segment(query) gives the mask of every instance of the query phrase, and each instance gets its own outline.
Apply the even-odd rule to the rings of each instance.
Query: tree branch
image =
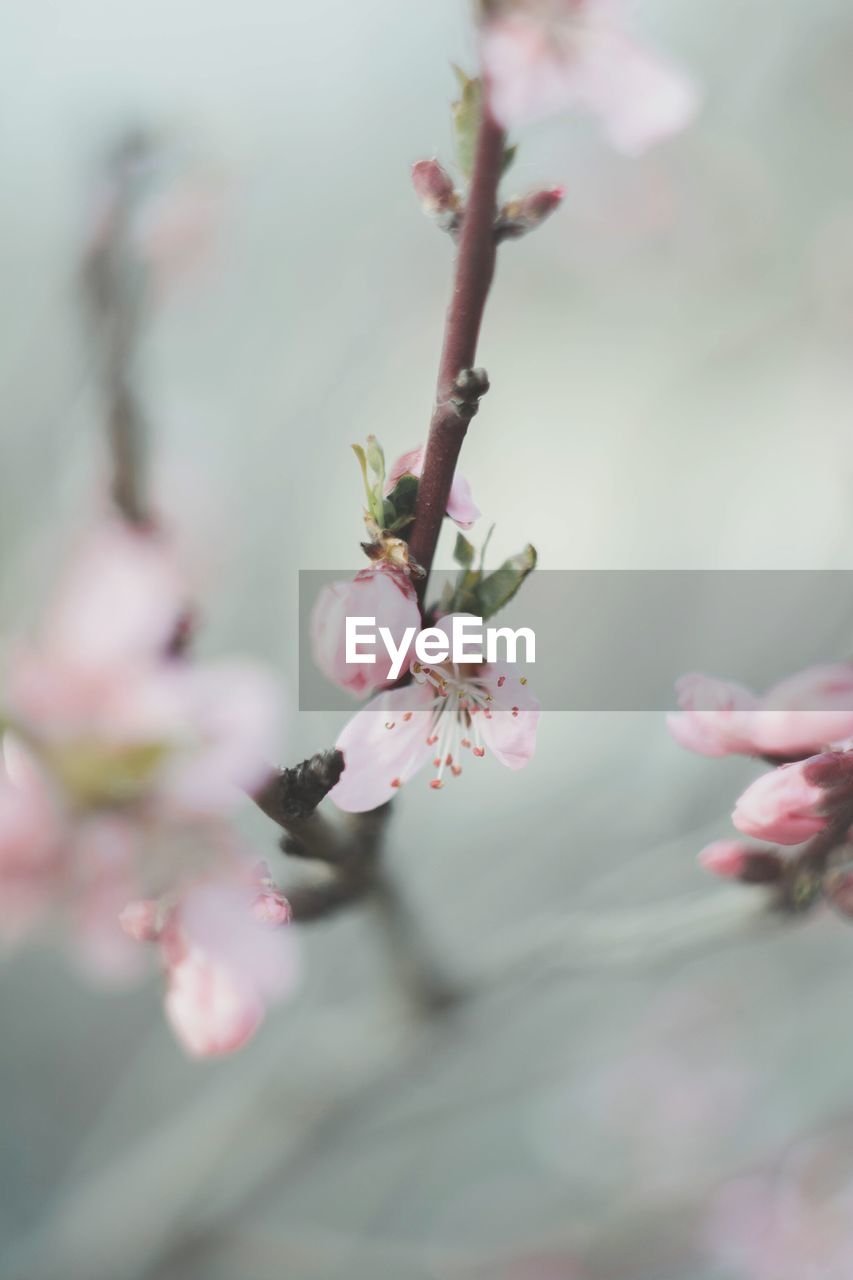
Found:
[[[484,103],[475,152],[474,167],[459,242],[452,293],[447,315],[437,386],[436,403],[428,436],[422,474],[419,484],[414,524],[409,543],[412,556],[426,572],[416,585],[422,600],[425,591],[458,458],[472,412],[471,398],[463,393],[475,360],[481,323],[494,272],[496,254],[494,228],[497,211],[497,192],[502,170],[506,136]]]
[[[150,145],[141,133],[132,133],[123,138],[109,158],[106,175],[112,198],[83,263],[83,275],[100,364],[112,468],[111,493],[117,509],[128,523],[137,526],[150,523],[144,480],[144,422],[133,382],[133,365],[141,322],[145,288],[144,274],[129,245],[129,229],[136,197],[136,170],[149,155]]]

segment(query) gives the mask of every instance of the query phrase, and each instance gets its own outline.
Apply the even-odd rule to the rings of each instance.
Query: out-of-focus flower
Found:
[[[470,529],[481,514],[473,499],[470,487],[466,479],[457,471],[454,476],[447,504],[447,514],[459,528],[465,530]],[[404,475],[411,475],[419,479],[423,471],[425,452],[425,445],[402,454],[393,465],[387,477],[384,492],[387,497]]]
[[[241,1049],[256,1032],[271,1004],[278,1002],[292,990],[296,977],[295,945],[290,930],[285,927],[290,918],[289,906],[265,873],[252,872],[237,859],[222,872],[186,886],[174,904],[132,903],[122,912],[122,923],[130,936],[159,943],[166,979],[165,1004],[166,1015],[181,1045],[194,1057],[220,1056]]]
[[[401,644],[407,628],[420,629],[421,622],[416,593],[410,578],[404,571],[383,564],[360,571],[351,581],[331,583],[320,594],[315,604],[311,619],[312,652],[317,666],[331,681],[359,695],[365,695],[388,682],[392,663],[386,652],[377,651],[375,663],[347,663],[346,658],[346,617],[368,617],[376,619],[376,626],[389,628],[396,645]],[[410,656],[408,651],[404,658],[401,673],[408,671]]]
[[[174,881],[185,855],[197,859],[228,837],[225,819],[246,790],[264,782],[276,744],[279,704],[274,684],[262,670],[243,662],[193,664],[172,644],[185,614],[187,589],[165,542],[152,532],[134,531],[117,522],[105,524],[80,548],[34,641],[11,651],[3,700],[5,724],[0,790],[0,924],[6,937],[24,931],[50,910],[63,914],[77,955],[88,971],[112,978],[127,976],[138,967],[138,956],[117,923],[124,904],[152,882],[159,892]]]
[[[840,805],[850,806],[853,795],[853,752],[829,752],[794,763],[783,765],[763,775],[748,787],[736,804],[732,817],[735,827],[744,834],[788,845],[799,843],[824,830]]]
[[[455,777],[461,773],[463,752],[481,758],[489,749],[502,764],[515,771],[528,763],[534,753],[540,705],[523,680],[504,664],[459,665],[449,662],[429,667],[413,664],[414,684],[380,693],[345,726],[336,744],[345,759],[344,773],[328,795],[340,809],[350,812],[368,811],[384,803],[413,775],[432,761],[434,772],[429,786],[440,790],[446,772]],[[435,624],[450,637],[453,615],[447,615]]]
[[[646,46],[631,32],[623,0],[498,0],[488,5],[481,36],[483,60],[493,114],[506,127],[513,127],[573,108],[588,112],[599,119],[612,146],[631,155],[683,129],[694,116],[699,98],[693,80],[661,55]]]
[[[229,811],[244,790],[259,785],[266,775],[278,727],[278,696],[273,682],[258,666],[238,661],[194,664],[169,652],[186,606],[186,588],[167,547],[155,534],[133,531],[118,523],[105,525],[81,548],[35,643],[12,652],[4,701],[9,718],[35,760],[75,810],[121,805],[158,806],[182,817]]]
[[[754,741],[761,752],[780,755],[791,754],[839,742],[853,733],[853,664],[827,664],[806,669],[774,685],[761,700],[753,729]]]
[[[729,754],[778,755],[812,754],[853,734],[853,664],[832,664],[807,669],[772,686],[761,699],[738,684],[696,674],[683,676],[676,686],[680,711],[667,717],[670,731],[681,746],[706,756],[720,756]]]
[[[680,712],[668,715],[667,721],[671,734],[681,746],[707,756],[719,756],[738,753],[752,754],[754,749],[752,735],[753,720],[752,713],[758,706],[758,700],[751,692],[740,685],[697,674],[692,674],[681,677],[676,687]]]

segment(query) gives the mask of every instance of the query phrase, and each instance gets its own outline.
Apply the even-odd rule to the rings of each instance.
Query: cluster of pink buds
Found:
[[[735,840],[716,841],[700,853],[701,864],[715,875],[748,883],[778,883],[794,872],[807,872],[810,895],[820,884],[829,897],[844,909],[837,864],[846,857],[853,819],[853,665],[841,664],[808,669],[774,686],[761,698],[741,686],[701,676],[686,676],[678,685],[681,710],[668,718],[671,731],[680,744],[705,755],[742,754],[761,758],[772,767],[749,785],[736,802],[731,821],[743,835],[785,847],[804,845],[803,850],[793,855]]]

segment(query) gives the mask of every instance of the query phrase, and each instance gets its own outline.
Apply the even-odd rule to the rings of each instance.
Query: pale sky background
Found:
[[[0,1275],[231,1280],[235,1274],[303,1280],[570,1280],[568,1257],[582,1258],[592,1280],[741,1280],[702,1252],[700,1226],[719,1184],[740,1171],[772,1167],[789,1145],[828,1131],[849,1136],[853,1058],[845,1030],[853,934],[829,919],[773,941],[717,948],[684,964],[546,977],[490,993],[452,1028],[413,1028],[399,1011],[372,926],[359,914],[306,937],[304,990],[239,1058],[215,1066],[186,1064],[161,1021],[156,980],[127,997],[87,989],[59,952],[18,955],[1,972]],[[361,488],[349,444],[374,431],[392,456],[421,441],[428,419],[452,258],[450,246],[421,215],[408,183],[412,160],[449,153],[450,60],[471,66],[473,43],[458,0],[168,0],[6,0],[0,7],[0,378],[4,407],[0,508],[0,596],[4,633],[32,614],[66,540],[92,506],[103,464],[89,363],[73,289],[85,189],[103,144],[128,121],[163,131],[227,192],[215,263],[160,310],[145,343],[145,387],[161,498],[195,553],[206,592],[205,652],[248,651],[276,664],[294,701],[296,571],[356,564]],[[567,187],[566,207],[534,237],[504,247],[480,350],[494,387],[470,431],[462,462],[500,555],[532,540],[546,568],[849,568],[853,557],[853,160],[853,15],[843,0],[651,0],[636,7],[650,34],[700,79],[705,106],[691,133],[634,162],[609,153],[594,126],[564,118],[525,132],[508,192],[544,182]],[[727,829],[726,810],[753,766],[684,757],[655,716],[546,716],[535,761],[525,773],[506,775],[495,762],[440,795],[411,787],[397,815],[392,858],[449,968],[459,970],[551,911],[611,909],[713,891],[694,866],[697,847]],[[281,758],[290,762],[334,740],[341,717],[291,713]],[[275,833],[252,815],[246,826],[271,858]],[[513,1259],[558,1257],[553,1274]]]

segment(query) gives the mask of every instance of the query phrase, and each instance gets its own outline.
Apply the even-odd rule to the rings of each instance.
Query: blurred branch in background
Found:
[[[142,324],[148,283],[145,266],[132,239],[132,227],[146,166],[152,158],[153,144],[142,131],[132,131],[119,140],[107,160],[83,262],[83,278],[103,390],[107,428],[112,460],[111,494],[120,513],[132,525],[145,525],[150,518],[145,481],[145,425],[134,383],[134,362]]]

